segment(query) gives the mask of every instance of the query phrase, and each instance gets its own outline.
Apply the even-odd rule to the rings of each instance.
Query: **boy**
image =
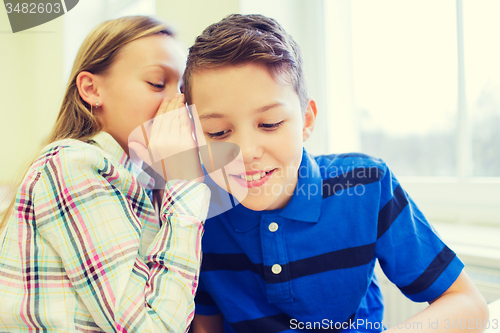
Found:
[[[298,329],[345,331],[383,331],[383,301],[373,270],[377,258],[387,276],[412,300],[432,304],[410,321],[422,323],[423,330],[438,319],[439,327],[432,327],[432,332],[445,331],[455,319],[481,321],[486,320],[488,311],[484,300],[462,270],[463,264],[440,239],[382,161],[360,154],[349,154],[312,157],[303,148],[303,142],[312,134],[317,112],[315,102],[307,97],[299,48],[293,40],[274,20],[258,15],[231,15],[204,30],[190,49],[185,76],[186,102],[195,105],[208,143],[229,142],[239,145],[246,173],[240,173],[227,167],[225,177],[212,177],[215,183],[229,190],[242,204],[207,221],[202,244],[203,258],[192,332],[286,332]],[[236,195],[241,188],[249,191],[246,197]]]

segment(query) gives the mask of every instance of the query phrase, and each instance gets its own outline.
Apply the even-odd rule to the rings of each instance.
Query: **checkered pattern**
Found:
[[[210,193],[206,185],[187,181],[174,180],[167,183],[163,202],[158,219],[146,189],[149,179],[139,179],[139,172],[116,141],[108,133],[102,132],[87,142],[64,140],[48,145],[31,166],[16,195],[16,203],[0,248],[0,332],[20,332],[40,329],[55,332],[83,331],[88,332],[186,332],[194,312],[194,297],[197,287],[201,255],[200,247],[204,221],[208,208]]]

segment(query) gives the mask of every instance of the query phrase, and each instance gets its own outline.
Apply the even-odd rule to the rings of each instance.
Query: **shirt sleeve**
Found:
[[[396,179],[388,167],[381,181],[381,189],[376,248],[376,255],[385,274],[410,299],[417,302],[431,301],[445,292],[453,283],[462,271],[464,265],[455,254],[443,241]]]
[[[200,282],[198,290],[196,294],[195,300],[196,308],[196,314],[209,316],[214,315],[221,313],[220,309],[218,307],[210,294],[207,290],[203,282],[203,273],[200,277]]]
[[[92,150],[65,148],[48,160],[42,171],[34,190],[37,230],[60,256],[64,268],[79,299],[83,302],[96,324],[105,332],[185,332],[194,314],[194,295],[197,287],[201,255],[200,247],[204,221],[208,208],[210,193],[206,185],[188,181],[170,181],[166,184],[164,200],[160,214],[162,226],[143,256],[139,254],[144,211],[153,209],[151,203],[137,181],[124,168],[114,165],[100,153]]]

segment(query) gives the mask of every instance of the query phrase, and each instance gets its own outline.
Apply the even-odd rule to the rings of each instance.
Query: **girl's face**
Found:
[[[182,76],[184,71],[186,59],[186,53],[179,43],[171,37],[160,34],[141,38],[128,44],[121,49],[119,54],[106,73],[102,75],[99,87],[99,103],[98,114],[104,126],[103,130],[111,134],[128,155],[128,137],[133,130],[154,117],[164,97],[172,97],[181,90]]]

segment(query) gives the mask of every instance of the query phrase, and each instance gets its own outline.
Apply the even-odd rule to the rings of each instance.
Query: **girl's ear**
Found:
[[[303,142],[305,142],[310,136],[311,135],[314,128],[317,114],[317,109],[315,101],[312,99],[308,99],[307,104],[307,109],[304,117],[303,136]]]
[[[86,71],[81,71],[78,75],[76,79],[76,85],[79,93],[82,99],[86,102],[91,105],[95,108],[102,106],[103,102],[102,100],[102,96],[100,96],[98,87],[99,79],[97,75],[91,73]]]

